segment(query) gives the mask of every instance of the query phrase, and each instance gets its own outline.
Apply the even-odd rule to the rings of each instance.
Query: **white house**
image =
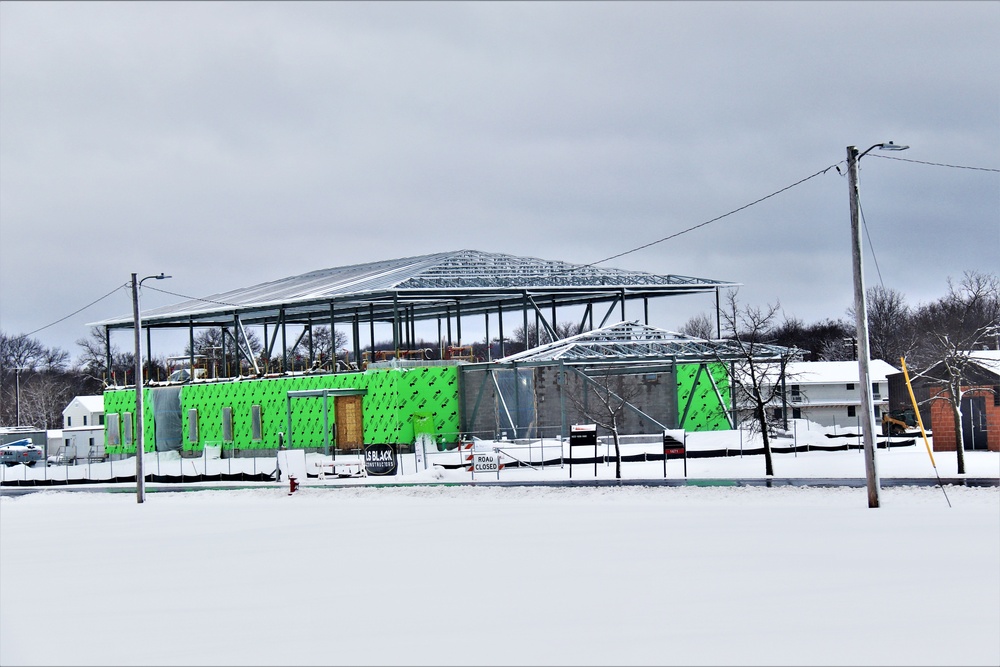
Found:
[[[785,392],[785,403],[789,411],[788,418],[805,419],[826,427],[841,427],[860,430],[859,409],[861,402],[861,394],[859,384],[859,366],[857,361],[842,361],[832,362],[821,361],[817,362],[793,362],[788,364],[786,371]],[[869,377],[876,424],[880,422],[882,413],[888,410],[888,375],[901,372],[882,360],[872,360],[869,365]],[[783,417],[780,395],[772,404],[773,416],[779,420]]]
[[[62,453],[72,459],[103,458],[105,450],[104,423],[104,395],[75,397],[63,411],[62,443],[57,453]],[[51,455],[54,443],[50,441],[49,448]]]

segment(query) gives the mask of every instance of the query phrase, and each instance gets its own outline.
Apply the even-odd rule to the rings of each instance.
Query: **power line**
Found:
[[[861,219],[872,255],[873,260],[880,283],[884,289],[885,288],[878,263],[877,255],[875,251],[875,248],[870,235],[870,231],[864,214],[860,199],[860,195],[858,195],[858,207]]]
[[[124,283],[118,286],[108,293],[96,300],[74,312],[58,320],[26,334],[23,335],[26,337],[31,336],[37,333],[53,326],[87,309],[112,295],[120,289],[127,287],[130,283]]]
[[[884,159],[903,161],[908,162],[927,165],[959,169],[974,170],[992,172],[1000,172],[1000,169],[967,166],[923,161],[872,153],[871,156]]]
[[[798,181],[765,196],[711,219],[662,238],[588,264],[580,265],[575,268],[582,268],[594,266],[638,251],[677,237],[723,219],[782,193],[825,173],[838,165],[833,164]]]
[[[241,307],[237,304],[198,297],[194,297],[154,287],[150,286],[145,287],[154,291],[190,300],[216,304],[217,305],[236,307]]]
[[[700,228],[746,209],[784,192],[820,175],[824,174],[832,168],[836,168],[840,172],[838,165],[844,163],[842,161],[817,172],[790,185],[717,217],[662,238],[588,264],[581,265],[577,268],[591,267],[638,251],[677,237]],[[1000,169],[965,166],[916,160],[872,153],[871,156],[887,159],[897,160],[921,164],[951,168],[985,171],[990,172],[1000,172]]]
[[[1000,169],[965,166],[916,160],[905,158],[872,153],[871,156],[880,158],[934,166],[938,166],[950,168],[995,172],[1000,172]],[[872,250],[872,256],[879,279],[880,285],[885,289],[873,243],[871,239],[870,233],[859,198],[858,205],[859,211],[869,245]]]
[[[733,215],[800,185],[837,167],[841,163],[836,163],[769,194],[716,217],[661,238],[587,264],[578,265],[567,272],[595,266],[642,250],[675,238]],[[917,160],[873,153],[873,157],[941,167],[992,172],[1000,172],[1000,169],[948,164]],[[30,336],[68,319],[107,298],[123,287],[127,287],[129,283],[124,283],[98,299],[60,319],[24,335]],[[227,306],[239,307],[237,304],[181,294],[149,286],[148,289],[186,299]],[[862,211],[861,213],[866,235],[871,246],[870,234]],[[873,250],[873,257],[881,283],[881,274]]]
[[[831,169],[836,168],[839,163],[835,163],[791,184],[728,212],[665,237],[608,257],[586,264],[577,265],[561,273],[566,274],[622,257],[685,234],[723,219],[769,199],[791,189],[827,172]],[[239,305],[221,301],[184,295],[153,287],[149,287],[149,289],[181,298],[234,307],[239,307]]]

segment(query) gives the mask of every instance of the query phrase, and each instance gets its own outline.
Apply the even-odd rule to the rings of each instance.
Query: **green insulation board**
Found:
[[[288,396],[289,392],[328,390],[346,390],[362,393],[361,404],[364,443],[411,444],[414,440],[414,415],[431,418],[436,438],[449,443],[459,439],[458,367],[452,366],[398,369],[374,369],[363,372],[237,380],[187,384],[180,391],[181,440],[184,451],[199,451],[208,443],[228,449],[277,449],[280,435],[283,446],[294,448],[322,448],[327,444],[326,433],[334,434],[335,414],[335,397],[328,396],[325,417],[323,396]],[[134,412],[135,390],[113,390],[105,392],[105,413]],[[148,407],[145,412],[146,451],[154,451],[154,417]],[[232,422],[231,439],[224,433],[223,416],[225,407],[230,409]],[[135,452],[134,444],[123,443],[116,448],[107,448],[112,453]],[[149,395],[156,387],[144,391],[145,407],[150,405]],[[259,427],[254,429],[253,414],[259,410]],[[192,429],[191,419],[197,419],[196,428]]]
[[[123,431],[119,446],[105,445],[108,453],[134,454],[136,450],[136,422],[135,418],[136,398],[135,389],[119,389],[121,390],[105,391],[104,398],[106,415],[119,414],[119,420],[123,426],[127,416],[131,426],[131,438],[126,438]],[[144,408],[144,432],[153,433],[153,411],[148,388],[143,394]],[[154,451],[153,438],[148,435],[144,439],[146,452]],[[105,419],[105,441],[110,442],[107,432],[109,425],[109,420]]]
[[[731,405],[731,397],[728,373],[725,365],[720,363],[703,363],[701,364],[678,364],[677,369],[678,419],[679,428],[689,431],[710,431],[727,430],[731,429],[727,414]]]

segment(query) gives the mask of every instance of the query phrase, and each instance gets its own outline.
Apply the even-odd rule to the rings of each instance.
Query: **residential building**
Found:
[[[790,362],[786,369],[784,403],[779,392],[778,397],[771,405],[772,415],[776,420],[785,417],[784,409],[788,410],[787,418],[804,419],[825,427],[841,427],[860,430],[861,393],[859,383],[859,365],[857,361],[818,361],[814,362]],[[883,360],[872,360],[869,365],[869,376],[875,423],[880,422],[882,413],[888,410],[888,376],[899,371]]]
[[[96,396],[76,396],[63,411],[63,428],[60,442],[50,441],[49,447],[50,453],[62,454],[72,459],[103,458],[105,449],[104,410],[104,395]]]

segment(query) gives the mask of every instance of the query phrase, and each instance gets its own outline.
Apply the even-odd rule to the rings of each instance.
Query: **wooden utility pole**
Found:
[[[854,305],[857,334],[860,395],[861,402],[859,419],[861,423],[866,473],[866,480],[869,508],[876,508],[880,506],[879,492],[880,484],[876,466],[874,438],[874,420],[869,367],[869,341],[866,297],[863,276],[863,255],[859,219],[858,182],[858,162],[860,158],[857,147],[847,146],[847,152],[852,244],[854,288]]]
[[[162,274],[149,276],[137,281],[137,274],[132,272],[131,277],[134,324],[136,413],[136,427],[135,432],[136,440],[136,489],[137,503],[143,503],[145,499],[144,471],[143,467],[144,459],[144,435],[143,428],[144,418],[143,395],[143,379],[141,345],[141,325],[139,299],[139,289],[143,281],[150,279],[162,280],[172,277]],[[191,368],[192,380],[194,376],[193,362]]]
[[[136,395],[136,426],[135,431],[136,453],[136,497],[137,503],[143,503],[145,498],[143,458],[144,452],[143,427],[143,380],[141,346],[141,323],[139,315],[139,298],[138,294],[139,284],[136,273],[131,273],[134,326],[135,387]]]

